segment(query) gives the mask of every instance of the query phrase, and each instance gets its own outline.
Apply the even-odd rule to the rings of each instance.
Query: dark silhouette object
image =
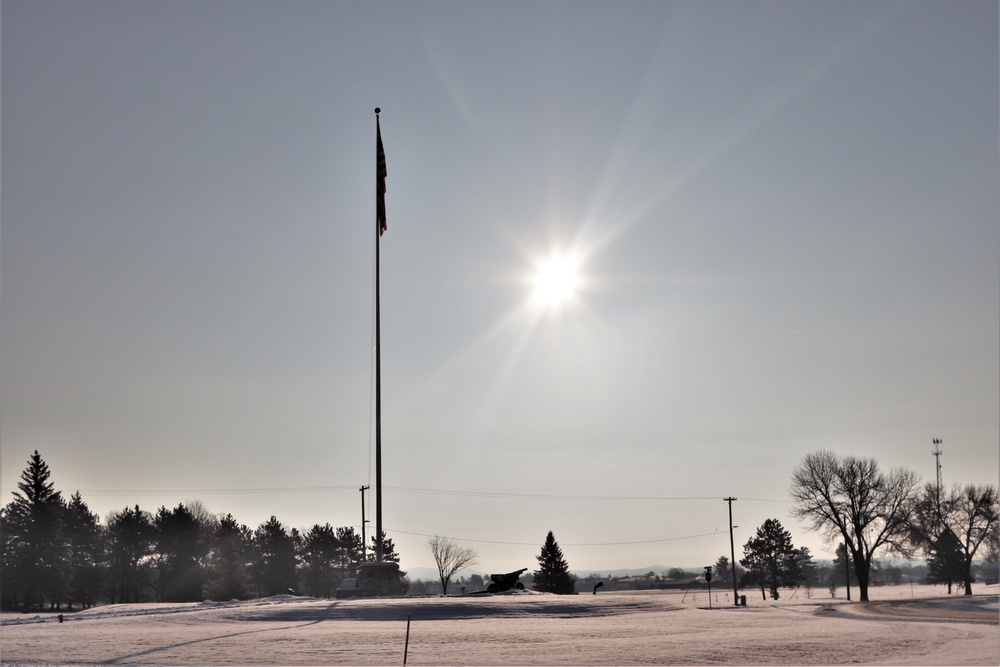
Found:
[[[380,597],[404,595],[408,589],[409,583],[404,579],[397,563],[389,561],[364,563],[359,565],[357,576],[357,585],[362,591],[362,597]]]
[[[202,564],[207,554],[208,546],[203,536],[205,528],[196,515],[183,504],[179,504],[170,511],[162,505],[153,519],[154,532],[153,537],[156,557],[155,570],[159,602],[198,602],[204,599],[205,570]]]
[[[520,570],[504,574],[490,574],[491,582],[487,588],[486,593],[495,593],[508,591],[514,589],[523,590],[524,586],[519,580],[521,574],[527,571],[527,567]]]
[[[299,532],[294,529],[290,532],[273,514],[268,521],[260,525],[253,534],[253,542],[256,559],[254,575],[258,597],[268,597],[283,594],[298,584],[298,576],[295,550]]]
[[[597,582],[594,586],[593,591],[593,596],[597,594],[598,587],[599,588],[603,587],[603,582]]]
[[[965,572],[965,559],[961,544],[958,538],[950,528],[945,527],[939,537],[933,541],[928,549],[930,557],[927,562],[928,567],[927,582],[932,584],[943,583],[947,584],[947,593],[951,596],[953,583],[962,582]]]
[[[779,599],[779,587],[795,587],[803,578],[796,551],[792,543],[790,534],[777,519],[767,519],[757,532],[744,546],[745,558],[740,562],[748,571],[748,579],[760,586],[763,599],[765,586],[769,589],[771,599]]]
[[[569,566],[550,529],[542,546],[542,550],[538,557],[538,569],[534,571],[535,585],[535,590],[545,593],[554,593],[558,595],[576,595],[576,578],[569,572]]]
[[[50,469],[36,450],[28,462],[28,466],[22,473],[11,503],[6,506],[0,514],[0,532],[3,536],[3,585],[2,600],[5,605],[25,612],[41,610],[47,597],[52,610],[56,610],[65,590],[66,569],[60,557],[51,557],[63,553],[62,519],[65,514],[65,501],[50,480]]]
[[[64,621],[64,615],[62,614],[58,614],[57,618],[59,623],[63,623]]]

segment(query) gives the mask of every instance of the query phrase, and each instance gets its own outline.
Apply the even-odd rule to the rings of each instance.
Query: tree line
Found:
[[[0,510],[0,608],[26,611],[93,606],[99,602],[120,603],[153,601],[170,602],[243,599],[293,592],[330,598],[342,580],[352,576],[366,555],[362,539],[353,528],[317,524],[304,531],[286,527],[274,516],[254,529],[238,523],[230,514],[214,517],[197,501],[148,513],[136,505],[111,514],[103,525],[77,492],[67,502],[53,486],[49,467],[35,450],[21,476],[13,501]],[[821,451],[807,455],[793,471],[790,490],[792,513],[836,549],[836,561],[826,579],[835,595],[836,582],[847,580],[857,585],[861,600],[866,602],[880,553],[927,558],[927,582],[962,585],[969,596],[975,581],[973,563],[982,550],[994,568],[1000,557],[1000,503],[995,485],[955,485],[945,490],[933,484],[920,485],[914,473],[901,467],[883,473],[875,460]],[[778,597],[780,588],[815,584],[820,570],[806,547],[794,548],[790,534],[777,519],[768,519],[744,546],[736,583]],[[535,590],[572,593],[573,578],[553,535],[549,532],[532,576]],[[476,557],[447,540],[431,547],[438,565],[442,592],[446,594],[451,577]],[[385,560],[400,562],[391,539],[383,535],[372,538],[372,554],[380,538]],[[732,583],[730,560],[723,555],[715,564],[716,581]]]
[[[136,505],[112,513],[103,525],[77,491],[67,500],[54,488],[49,467],[35,450],[22,474],[12,501],[0,510],[0,571],[4,585],[0,589],[0,608],[25,611],[93,606],[98,603],[169,602],[244,599],[295,592],[328,599],[343,579],[352,576],[366,555],[362,538],[353,528],[317,524],[304,531],[287,527],[274,516],[253,529],[236,521],[231,514],[212,516],[198,500],[149,513]],[[399,562],[392,539],[381,536],[383,559]],[[374,535],[366,559],[371,560],[377,543]]]

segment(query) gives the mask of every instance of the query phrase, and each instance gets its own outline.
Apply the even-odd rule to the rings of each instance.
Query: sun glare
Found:
[[[578,284],[577,264],[567,257],[553,257],[540,266],[534,278],[535,292],[535,299],[538,304],[549,306],[557,306],[565,302],[573,296]]]

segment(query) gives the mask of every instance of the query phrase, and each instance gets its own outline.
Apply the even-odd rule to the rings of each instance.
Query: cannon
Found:
[[[488,585],[486,593],[495,593],[507,591],[514,589],[523,590],[524,586],[519,580],[521,574],[525,572],[529,568],[522,568],[520,570],[504,574],[490,574],[491,583]]]

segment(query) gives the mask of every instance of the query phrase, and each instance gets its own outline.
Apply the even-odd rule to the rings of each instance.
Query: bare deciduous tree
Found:
[[[905,554],[910,553],[907,541],[910,530],[908,519],[917,497],[915,472],[902,468],[893,469],[887,473],[880,472],[876,461],[870,458],[840,457],[829,451],[820,451],[808,455],[793,472],[790,494],[795,503],[791,512],[793,516],[809,521],[810,529],[820,532],[828,542],[844,540],[854,564],[862,601],[868,601],[869,576],[875,552],[881,548]]]
[[[447,589],[452,577],[460,570],[476,563],[477,553],[471,548],[459,546],[456,542],[446,537],[434,535],[427,543],[432,552],[438,571],[443,594],[447,596]]]
[[[965,586],[965,595],[972,595],[972,563],[979,548],[1000,522],[1000,503],[996,487],[988,485],[967,485],[963,487],[954,487],[943,502],[944,521],[960,542],[964,558],[963,582]]]

